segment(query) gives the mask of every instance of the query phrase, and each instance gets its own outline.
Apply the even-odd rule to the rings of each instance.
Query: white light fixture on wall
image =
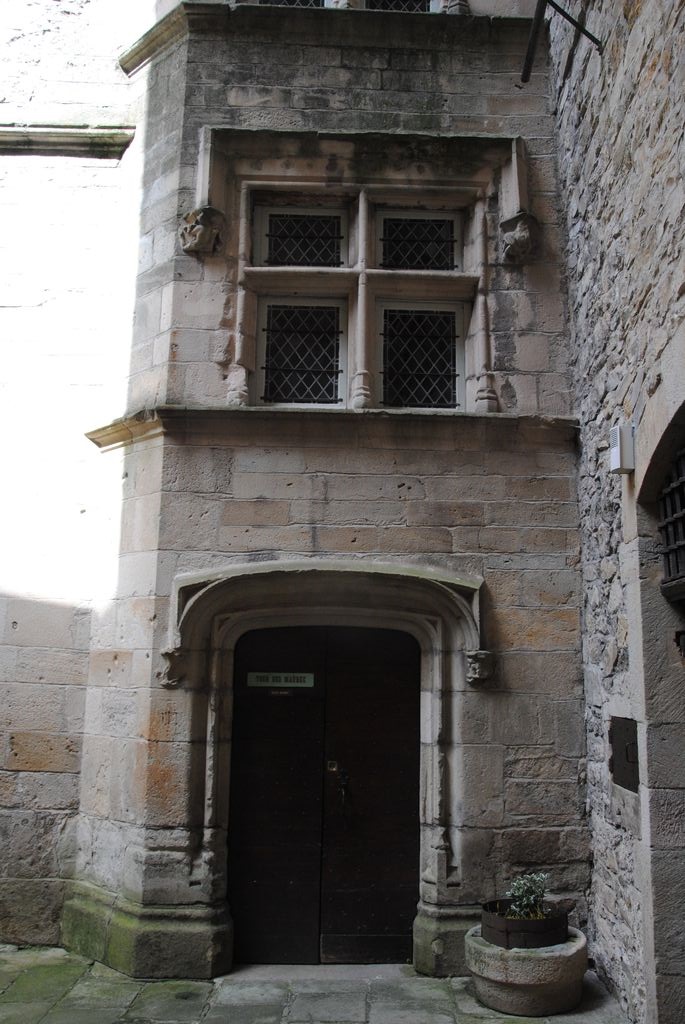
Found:
[[[620,421],[610,429],[610,473],[627,474],[634,472],[635,468],[634,437],[634,426]]]

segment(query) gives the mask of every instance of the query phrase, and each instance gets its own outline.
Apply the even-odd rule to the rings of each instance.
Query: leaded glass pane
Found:
[[[428,12],[430,9],[430,0],[366,0],[365,6],[367,10],[388,11],[415,12]]]
[[[454,218],[417,218],[383,217],[382,250],[382,266],[391,269],[416,269],[453,270],[455,266]]]
[[[416,309],[383,309],[383,405],[394,407],[451,408],[457,406],[457,363],[455,314],[451,312]]]
[[[664,575],[663,582],[667,583],[679,579],[685,578],[685,450],[682,450],[676,457],[660,497],[660,512],[661,520],[659,525],[663,547]]]
[[[267,264],[278,266],[293,265],[302,266],[341,266],[341,219],[339,215],[317,214],[271,213],[268,218],[267,247]]]
[[[260,0],[260,4],[264,5],[287,6],[297,7],[318,8],[324,6],[324,0]]]
[[[340,308],[336,306],[312,306],[268,305],[266,318],[265,379],[263,401],[268,402],[330,404],[338,402],[338,379],[340,372]]]

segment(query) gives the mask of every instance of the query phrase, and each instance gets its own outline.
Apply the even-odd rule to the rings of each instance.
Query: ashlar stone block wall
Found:
[[[611,979],[630,1018],[636,1021],[680,1021],[685,1011],[685,963],[676,917],[682,912],[685,884],[682,834],[673,821],[681,818],[683,802],[683,661],[672,639],[683,618],[660,594],[661,565],[655,501],[669,465],[685,436],[677,427],[683,392],[683,217],[682,148],[685,4],[630,0],[620,4],[599,1],[570,5],[571,14],[585,13],[588,28],[605,43],[602,56],[558,17],[552,19],[552,56],[558,101],[559,169],[567,206],[571,344],[581,436],[580,484],[584,640],[583,651],[588,737],[588,792],[594,851],[590,935],[599,967]],[[614,785],[609,770],[608,722],[614,715],[638,720],[640,791],[636,796]],[[623,481],[608,473],[608,429],[621,419],[636,426],[636,473]]]
[[[577,895],[582,918],[589,857],[582,791],[584,745],[579,667],[577,512],[574,498],[575,434],[570,412],[554,129],[542,62],[528,93],[515,89],[528,33],[519,22],[249,7],[209,12],[189,6],[123,57],[130,73],[149,60],[141,227],[143,242],[127,418],[92,434],[98,444],[127,443],[119,591],[93,633],[76,879],[132,906],[219,907],[225,883],[224,835],[203,836],[202,707],[184,685],[169,691],[167,648],[179,611],[171,602],[182,574],[215,574],[234,564],[313,559],[375,561],[483,578],[483,640],[497,655],[497,674],[490,688],[454,695],[452,771],[459,780],[450,855],[464,873],[457,901],[471,908],[523,867],[550,867],[554,889]],[[235,252],[201,259],[179,252],[177,234],[182,217],[206,199],[207,142],[223,131],[286,137],[320,160],[315,136],[374,133],[381,139],[415,139],[435,134],[525,138],[532,212],[541,224],[542,251],[528,264],[508,268],[501,259],[497,180],[487,195],[487,251],[492,273],[494,370],[501,412],[486,416],[227,409],[227,368],[234,356]],[[229,221],[236,202],[224,183]]]
[[[206,27],[190,13],[191,38],[179,40],[152,63],[146,128],[148,140],[142,222],[145,259],[140,276],[128,406],[131,412],[154,403],[225,405],[227,392],[226,372],[233,357],[236,251],[228,251],[228,266],[223,259],[200,260],[179,253],[176,235],[181,217],[207,199],[200,161],[204,129],[299,134],[409,136],[485,135],[506,138],[522,135],[527,150],[530,209],[541,225],[541,250],[535,261],[515,269],[502,263],[499,224],[502,213],[493,197],[488,210],[488,243],[492,269],[490,286],[498,308],[492,324],[492,359],[502,412],[567,416],[571,411],[565,331],[559,202],[556,190],[554,128],[543,65],[536,68],[527,93],[517,88],[527,37],[527,24],[513,19],[408,17],[364,12],[292,10],[286,20],[280,10],[245,5]],[[134,48],[124,63],[131,71],[142,58]],[[230,195],[229,221],[236,219],[235,196]]]
[[[160,436],[131,445],[126,461],[131,496],[125,501],[120,595],[102,632],[94,636],[83,756],[82,827],[76,879],[136,902],[184,905],[221,901],[225,884],[225,832],[218,827],[213,842],[216,856],[204,874],[198,864],[207,795],[202,767],[205,722],[189,680],[170,690],[166,651],[177,614],[175,580],[218,578],[233,567],[267,561],[306,567],[308,559],[380,564],[485,579],[482,607],[485,644],[495,655],[496,675],[481,687],[454,690],[448,754],[454,779],[452,853],[461,881],[452,898],[467,909],[501,891],[515,872],[548,869],[555,892],[575,895],[584,920],[589,851],[583,799],[584,744],[579,653],[579,596],[574,429],[568,422],[492,417],[411,417],[376,414],[166,410],[148,426]],[[218,794],[225,792],[227,775],[217,779]]]

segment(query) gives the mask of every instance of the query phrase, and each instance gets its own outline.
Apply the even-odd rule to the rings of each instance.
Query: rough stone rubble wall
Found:
[[[115,456],[107,465],[83,433],[121,411],[129,344],[136,237],[136,175],[130,163],[66,156],[15,155],[2,152],[0,136],[0,207],[4,229],[0,247],[0,334],[4,341],[0,388],[4,471],[16,498],[4,505],[0,579],[0,912],[4,940],[56,943],[64,875],[69,873],[73,849],[73,820],[79,801],[79,778],[92,606],[106,601],[116,584],[121,465]],[[27,2],[2,5],[3,92],[0,102],[0,125],[122,125],[131,121],[129,86],[116,61],[117,41],[129,38],[120,4],[85,0]]]
[[[581,433],[580,496],[584,607],[584,659],[588,739],[588,797],[594,848],[590,936],[596,962],[612,981],[631,1020],[653,1019],[644,1001],[654,967],[649,950],[650,892],[643,870],[646,852],[641,847],[639,819],[618,815],[608,767],[608,720],[612,713],[645,721],[644,690],[639,640],[638,541],[619,478],[608,474],[608,429],[620,416],[640,427],[647,404],[661,400],[660,364],[683,316],[682,258],[683,242],[682,134],[684,114],[685,4],[655,0],[596,0],[570,6],[575,16],[585,9],[588,27],[606,43],[603,57],[556,15],[551,22],[553,63],[557,86],[561,184],[567,200],[572,347]],[[658,1021],[683,1019],[679,1012],[663,1009]],[[658,558],[647,571],[659,576]],[[664,838],[652,835],[654,847]]]

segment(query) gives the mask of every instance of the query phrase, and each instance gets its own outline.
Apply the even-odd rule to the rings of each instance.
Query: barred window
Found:
[[[458,269],[460,261],[461,238],[460,221],[454,216],[448,217],[402,211],[393,211],[379,216],[380,236],[379,240],[380,266],[391,269],[447,270]]]
[[[460,405],[461,380],[463,373],[461,353],[461,310],[414,308],[383,308],[382,313],[382,353],[383,405],[389,407],[426,408],[454,408]]]
[[[267,403],[308,404],[337,404],[340,400],[340,379],[343,373],[341,365],[341,315],[344,309],[341,303],[322,303],[311,299],[305,304],[297,304],[275,300],[263,302],[261,331],[263,360],[260,368],[263,375],[263,388],[262,401]]]
[[[252,260],[243,264],[242,337],[256,336],[248,399],[266,405],[347,406],[358,408],[465,409],[465,342],[468,302],[456,300],[473,295],[474,278],[467,284],[462,273],[462,214],[444,205],[445,197],[428,196],[426,209],[389,207],[388,192],[380,189],[378,203],[359,187],[331,197],[321,193],[296,194],[271,186],[253,195]]]
[[[259,0],[259,3],[263,5],[270,5],[296,7],[317,8],[324,7],[324,0]]]
[[[428,12],[430,9],[430,0],[366,0],[365,6],[366,10],[384,11],[418,12]]]
[[[291,266],[332,267],[344,265],[347,261],[346,217],[343,211],[330,211],[320,212],[297,208],[259,208],[256,212],[257,234],[255,240],[256,263],[272,266]]]
[[[685,448],[676,456],[661,493],[659,502],[660,516],[659,526],[663,549],[663,583],[668,584],[685,580]]]

